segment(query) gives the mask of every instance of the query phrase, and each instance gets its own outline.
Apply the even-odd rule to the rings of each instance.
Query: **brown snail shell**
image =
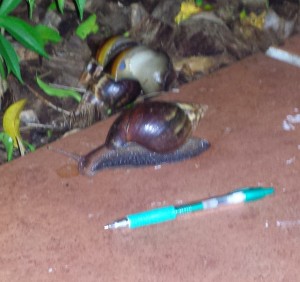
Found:
[[[167,89],[170,83],[174,77],[174,72],[171,60],[165,53],[161,52],[157,52],[145,46],[140,45],[125,50],[118,54],[113,61],[112,66],[111,74],[116,80],[125,79],[134,79],[138,80],[146,94],[149,93],[162,91]]]
[[[180,103],[176,104],[172,103],[154,101],[140,104],[134,108],[123,112],[116,120],[110,129],[105,143],[108,147],[113,148],[123,147],[130,142],[134,142],[152,151],[159,153],[163,153],[172,151],[182,145],[191,134],[193,130],[199,122],[204,113],[203,108],[193,105],[185,104],[181,107]]]
[[[110,129],[104,144],[84,156],[78,158],[79,173],[86,175],[93,175],[98,171],[103,169],[112,167],[154,165],[179,161],[196,156],[208,149],[210,145],[208,141],[197,138],[190,138],[190,136],[197,125],[200,119],[204,114],[206,107],[192,104],[185,104],[154,101],[139,104],[135,107],[124,112],[116,119]]]
[[[104,74],[98,81],[98,82],[92,85],[91,92],[92,95],[87,95],[86,100],[88,103],[99,106],[104,106],[114,111],[122,108],[135,100],[139,96],[143,93],[140,85],[138,81],[126,79],[122,80],[116,81],[107,74]]]

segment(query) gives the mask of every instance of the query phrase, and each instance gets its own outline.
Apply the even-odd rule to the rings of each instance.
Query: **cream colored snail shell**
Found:
[[[165,53],[161,52],[157,52],[145,46],[139,45],[125,50],[118,54],[114,61],[113,61],[111,74],[116,80],[125,79],[134,79],[138,80],[142,87],[145,93],[149,93],[163,91],[167,89],[174,76],[174,72],[171,60]]]

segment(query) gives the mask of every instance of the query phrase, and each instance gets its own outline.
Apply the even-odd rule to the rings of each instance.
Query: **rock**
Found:
[[[179,25],[174,38],[174,42],[177,52],[177,56],[187,57],[192,56],[209,55],[209,56],[221,54],[225,52],[233,56],[238,59],[242,58],[251,53],[251,49],[242,41],[236,38],[224,22],[213,13],[211,12],[203,12],[183,22]]]
[[[165,1],[160,1],[155,7],[151,15],[155,18],[167,24],[171,24],[170,25],[174,24],[174,19],[180,10],[181,3],[184,2],[181,0],[163,0]]]

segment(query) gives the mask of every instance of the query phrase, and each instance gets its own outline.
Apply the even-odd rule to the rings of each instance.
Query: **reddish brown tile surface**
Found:
[[[261,53],[182,88],[178,94],[171,94],[164,98],[170,100],[192,101],[206,104],[210,107],[195,135],[207,138],[213,144],[209,151],[199,157],[180,163],[153,168],[106,170],[91,178],[80,176],[65,177],[58,174],[59,169],[73,168],[74,162],[45,148],[0,168],[1,181],[0,196],[0,281],[300,281],[300,209],[299,174],[300,124],[294,124],[294,130],[285,131],[281,125],[288,115],[295,115],[300,107],[300,69],[268,58]],[[133,230],[104,231],[102,225],[127,214],[163,205],[185,203],[228,192],[240,186],[275,186],[276,194],[259,202],[189,215],[169,223]],[[113,118],[53,144],[57,147],[83,154],[104,141],[108,129]],[[293,39],[300,47],[300,37]]]

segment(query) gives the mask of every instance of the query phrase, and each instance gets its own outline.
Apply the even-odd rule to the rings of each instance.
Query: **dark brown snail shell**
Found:
[[[192,133],[192,123],[185,111],[176,104],[164,102],[146,102],[139,105],[132,109],[123,112],[116,120],[109,130],[105,144],[110,148],[117,148],[126,146],[130,142],[134,142],[154,152],[163,153],[172,151],[181,146]],[[198,123],[200,116],[193,122]]]
[[[190,104],[172,103],[155,101],[140,104],[135,107],[124,112],[116,119],[108,133],[105,143],[86,155],[79,158],[79,173],[86,175],[93,175],[98,171],[109,167],[130,166],[155,165],[183,160],[198,155],[208,149],[210,145],[208,141],[197,138],[189,138],[205,111],[206,107]]]
[[[125,106],[135,101],[137,97],[143,94],[141,87],[138,81],[134,80],[124,79],[125,80],[116,81],[107,74],[103,74],[99,79],[91,88],[83,97],[81,104],[86,105],[90,105],[98,108],[102,112],[108,110],[113,113],[121,109]]]

